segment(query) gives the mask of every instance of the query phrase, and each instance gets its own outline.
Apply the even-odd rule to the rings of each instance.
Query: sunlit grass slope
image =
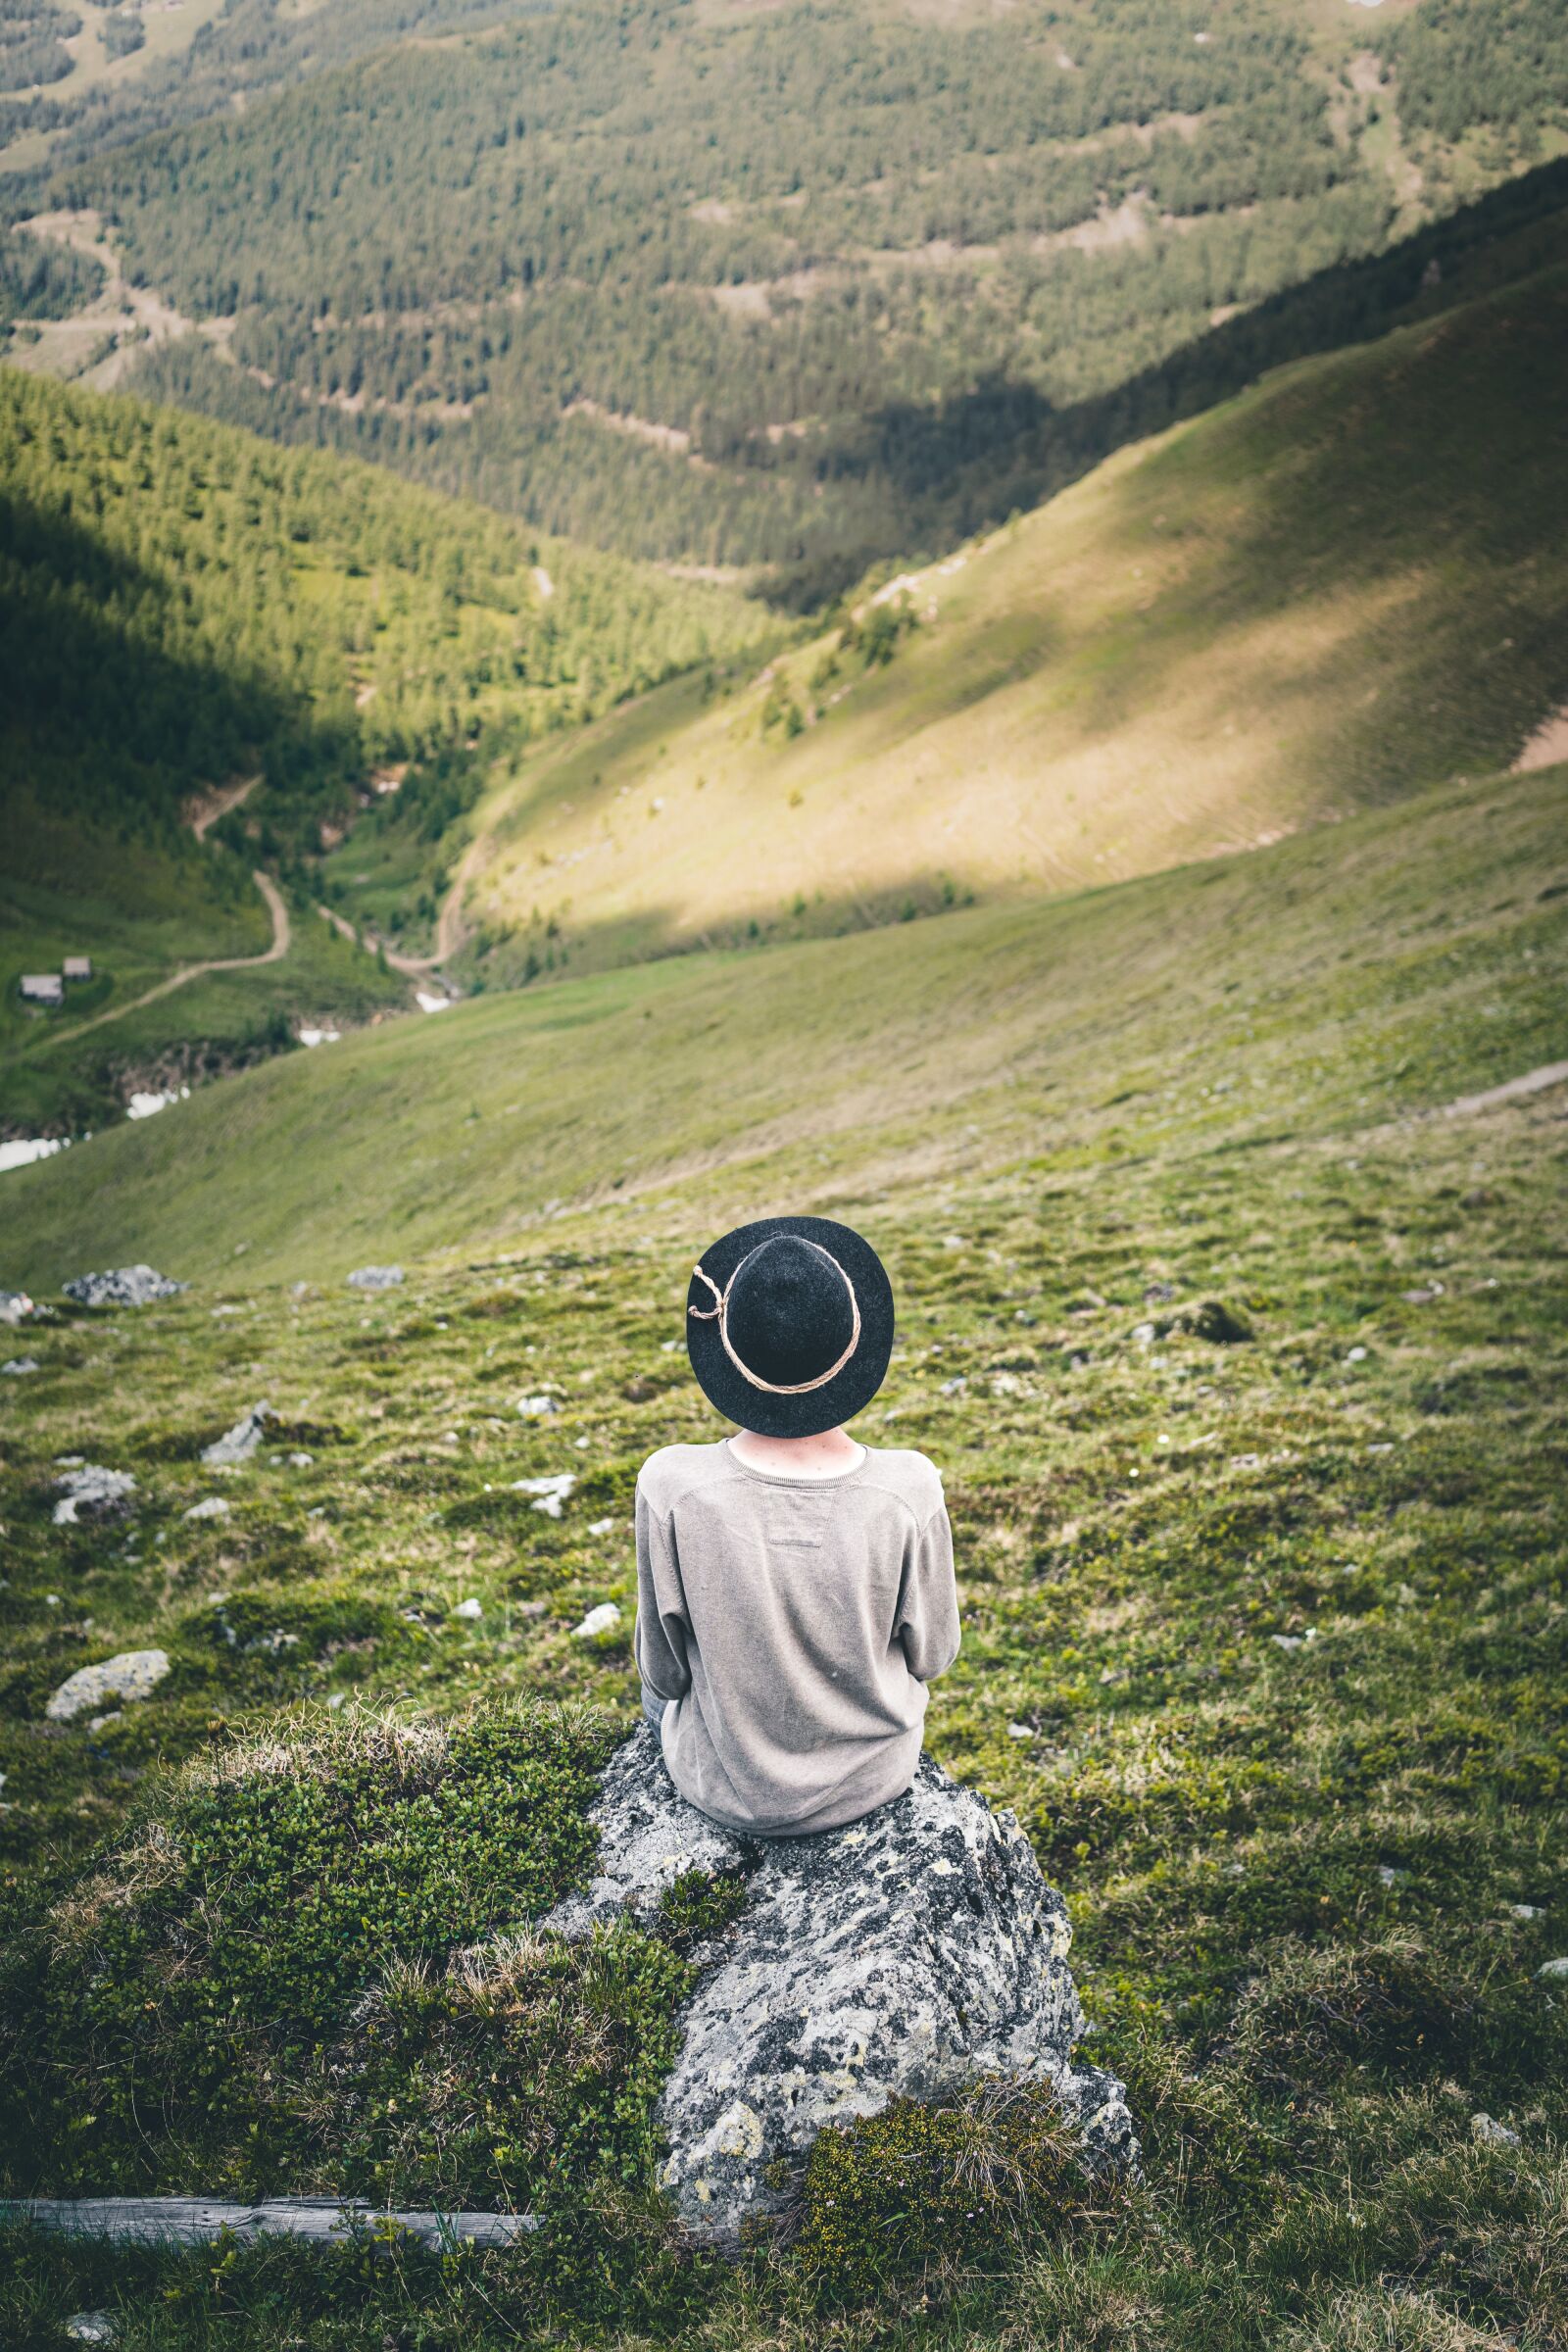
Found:
[[[1200,419],[1118,456],[1051,504],[909,585],[914,627],[883,666],[827,633],[736,688],[684,680],[528,759],[478,811],[469,904],[498,979],[570,956],[572,969],[697,943],[839,930],[957,898],[1067,889],[1259,842],[1444,780],[1501,767],[1568,690],[1568,445],[1561,395],[1568,273],[1560,268],[1369,346],[1296,366]]]
[[[1467,1085],[1567,1053],[1560,967],[1568,915],[1553,887],[1568,878],[1562,770],[1437,793],[1258,852],[1045,904],[970,910],[849,938],[670,960],[466,1004],[244,1074],[137,1129],[122,1129],[7,1181],[6,1276],[47,1288],[93,1261],[149,1257],[178,1274],[211,1274],[244,1245],[255,1276],[337,1277],[359,1261],[507,1240],[558,1206],[701,1178],[702,1197],[721,1203],[883,1181],[1034,1155],[1046,1166],[1110,1158],[1214,1126],[1246,1140],[1439,1102]]]

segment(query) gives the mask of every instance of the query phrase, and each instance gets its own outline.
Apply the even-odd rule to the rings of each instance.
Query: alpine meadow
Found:
[[[2,0],[0,79],[0,2342],[6,2352],[1564,2352],[1568,2286],[1568,14],[1549,0]],[[901,1776],[820,1817],[741,1805],[750,1768],[832,1782],[865,1640],[876,1664],[872,1766],[914,1725]],[[880,1622],[873,1531],[893,1522],[895,1614]]]

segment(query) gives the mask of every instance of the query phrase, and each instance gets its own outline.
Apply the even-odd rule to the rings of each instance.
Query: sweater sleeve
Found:
[[[952,1533],[945,1502],[940,1502],[912,1540],[905,1564],[904,1586],[895,1627],[910,1674],[923,1684],[935,1680],[952,1665],[959,1650],[960,1636]]]
[[[642,1681],[660,1696],[671,1701],[683,1697],[692,1682],[686,1655],[689,1628],[668,1524],[659,1517],[639,1481],[635,1501],[638,1598],[633,1648]]]

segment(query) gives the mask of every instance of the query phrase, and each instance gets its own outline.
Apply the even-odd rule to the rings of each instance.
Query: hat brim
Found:
[[[689,1311],[713,1307],[712,1294],[694,1273],[688,1292],[686,1333],[690,1363],[701,1388],[719,1413],[738,1426],[764,1436],[791,1438],[813,1436],[844,1424],[864,1409],[884,1382],[893,1343],[895,1322],[892,1285],[874,1249],[856,1230],[828,1219],[798,1216],[760,1220],[731,1230],[704,1251],[700,1264],[720,1292],[740,1262],[761,1243],[779,1236],[797,1236],[820,1246],[839,1262],[854,1287],[861,1317],[859,1341],[853,1357],[829,1383],[801,1395],[778,1395],[753,1385],[728,1357],[714,1317]]]

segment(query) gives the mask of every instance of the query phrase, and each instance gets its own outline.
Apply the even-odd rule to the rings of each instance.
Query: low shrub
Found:
[[[950,2106],[926,2106],[897,2098],[878,2114],[822,2132],[809,2154],[800,2185],[795,2223],[796,2258],[824,2302],[853,2306],[868,2301],[893,2279],[996,2268],[1015,2258],[1025,2238],[1088,2215],[1121,2193],[1092,2180],[1048,2085],[989,2079]]]

